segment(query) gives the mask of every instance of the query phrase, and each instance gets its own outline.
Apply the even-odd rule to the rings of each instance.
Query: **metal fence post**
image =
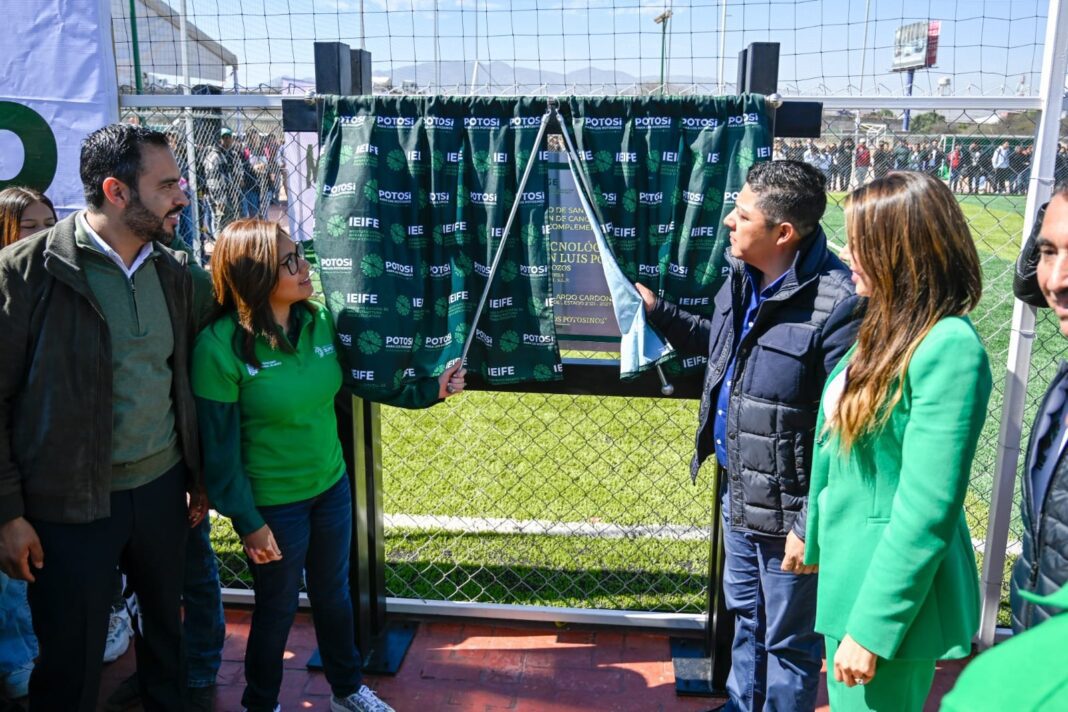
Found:
[[[978,640],[981,648],[989,647],[994,643],[997,615],[1001,600],[1006,549],[1013,505],[1013,497],[1022,433],[1035,321],[1035,310],[1017,300],[1014,305],[1008,356],[1003,408],[998,441],[999,452],[995,468],[993,491],[985,546],[981,579],[982,607]],[[1052,193],[1066,72],[1068,68],[1068,10],[1062,0],[1050,0],[1043,56],[1040,92],[1042,106],[1024,217],[1022,245],[1032,228],[1039,206],[1048,201]]]
[[[194,253],[194,258],[198,265],[204,266],[203,236],[201,232],[201,223],[197,161],[194,136],[193,109],[187,106],[184,110],[185,147],[188,182],[191,195],[190,209],[194,227],[193,242],[190,246]],[[181,51],[181,63],[182,93],[187,95],[191,93],[191,86],[189,70],[188,49],[189,39],[187,25],[186,0],[181,0],[179,25],[182,38]]]

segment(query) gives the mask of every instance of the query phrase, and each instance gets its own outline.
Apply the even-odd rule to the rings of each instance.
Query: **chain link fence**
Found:
[[[710,466],[691,486],[687,464],[692,454],[697,402],[685,400],[472,392],[422,412],[382,407],[383,463],[388,595],[401,598],[686,613],[701,613],[707,596],[712,488]],[[957,194],[976,241],[984,273],[984,296],[972,318],[987,348],[994,373],[994,388],[965,506],[980,559],[988,523],[1013,306],[1012,271],[1022,235],[1035,112],[1020,112],[994,124],[987,110],[932,111],[913,117],[913,132],[900,132],[900,118],[885,112],[827,110],[819,140],[776,142],[776,155],[812,162],[826,172],[831,198],[823,221],[832,244],[844,245],[843,201],[848,190],[891,169],[925,170],[942,177]],[[257,215],[282,222],[302,238],[311,239],[310,215],[314,207],[314,137],[282,132],[280,109],[126,109],[124,119],[170,132],[188,181],[199,188],[200,229],[183,232],[192,244],[200,236],[207,261],[215,231],[232,216]],[[1049,314],[1038,315],[1024,429],[1025,438],[1038,403],[1068,345]],[[213,537],[226,588],[250,589],[251,581],[240,544],[226,519],[213,520]],[[1007,174],[994,168],[993,151],[1004,143],[1021,154]],[[1016,512],[1010,535],[1008,569],[1019,550],[1019,520]],[[224,181],[218,168],[225,158],[234,169]],[[225,147],[224,128],[232,132],[233,146]]]

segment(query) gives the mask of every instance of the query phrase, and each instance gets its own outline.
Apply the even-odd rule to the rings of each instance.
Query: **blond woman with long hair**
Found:
[[[807,522],[806,564],[819,564],[816,630],[825,636],[831,710],[922,710],[933,679],[936,660],[967,656],[978,624],[979,602],[978,576],[963,503],[991,389],[991,374],[985,349],[967,316],[981,296],[981,274],[977,252],[960,207],[944,183],[920,173],[900,172],[876,180],[850,194],[845,207],[849,260],[858,293],[869,300],[856,343],[829,376],[820,407]]]

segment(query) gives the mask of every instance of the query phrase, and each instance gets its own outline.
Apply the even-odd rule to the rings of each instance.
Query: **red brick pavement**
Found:
[[[423,621],[398,676],[368,678],[367,683],[400,712],[694,712],[715,709],[720,702],[711,698],[683,698],[676,696],[667,635],[657,632],[508,623]],[[286,670],[280,700],[283,711],[329,710],[329,688],[322,674],[308,672],[304,666],[316,643],[309,614],[300,613],[290,636],[285,661]],[[216,711],[239,712],[243,681],[242,662],[250,617],[248,610],[227,609],[227,639],[218,681]],[[104,699],[134,668],[132,650],[105,670],[100,699]],[[933,711],[958,676],[962,663],[941,665],[926,709]],[[826,712],[826,694],[821,684],[820,711]]]

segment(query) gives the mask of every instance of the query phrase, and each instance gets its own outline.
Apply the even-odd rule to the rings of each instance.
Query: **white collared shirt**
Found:
[[[144,245],[137,255],[129,268],[126,265],[121,256],[96,233],[85,218],[85,212],[80,212],[77,218],[83,228],[91,238],[98,249],[116,263],[123,272],[128,280],[132,280],[133,276],[141,265],[147,260],[154,250],[154,243],[150,241]]]

